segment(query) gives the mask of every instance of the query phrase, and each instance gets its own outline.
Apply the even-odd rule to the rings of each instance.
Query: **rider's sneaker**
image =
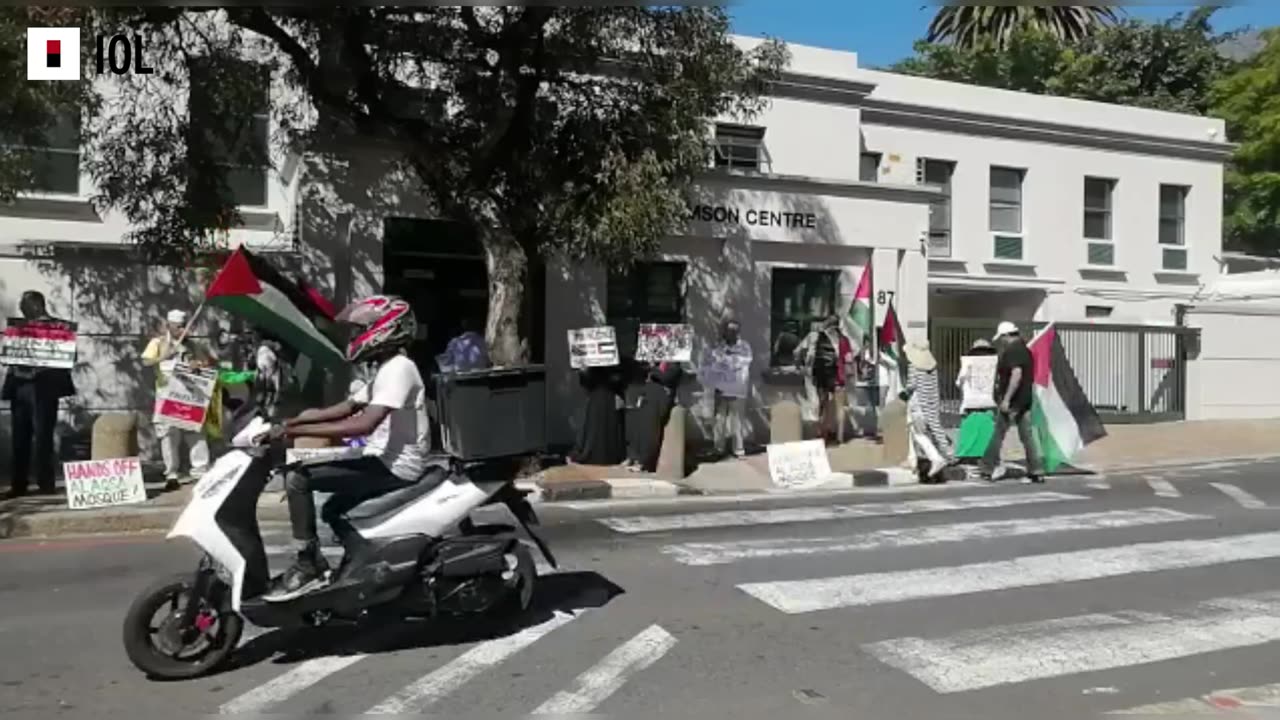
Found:
[[[303,595],[325,585],[329,567],[323,556],[317,551],[301,551],[293,565],[273,581],[271,587],[264,596],[265,600],[274,602],[287,601]]]

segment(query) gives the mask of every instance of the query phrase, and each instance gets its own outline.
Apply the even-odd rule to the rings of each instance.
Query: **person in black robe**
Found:
[[[587,402],[575,446],[569,456],[570,461],[578,464],[593,465],[617,465],[622,463],[626,455],[622,408],[622,399],[626,385],[626,377],[621,366],[587,368],[579,372],[579,382],[587,394]]]
[[[629,409],[626,428],[628,444],[628,468],[634,471],[652,472],[656,470],[665,428],[674,405],[679,384],[683,375],[683,369],[678,363],[666,362],[653,366],[644,366],[645,381],[639,390],[634,408]]]

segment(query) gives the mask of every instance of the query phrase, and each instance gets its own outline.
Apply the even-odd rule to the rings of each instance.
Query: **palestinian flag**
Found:
[[[206,302],[242,318],[278,338],[320,366],[337,369],[346,365],[345,355],[322,331],[335,317],[333,306],[312,288],[292,282],[263,260],[241,247],[234,252],[214,279],[206,293]]]
[[[864,347],[874,328],[872,312],[871,281],[871,266],[869,262],[864,269],[848,313],[848,322],[850,326],[849,334],[859,347]]]
[[[881,359],[886,360],[896,368],[904,386],[906,381],[907,365],[904,349],[905,341],[903,332],[891,301],[890,301],[885,315],[883,324],[878,331],[878,347]]]
[[[1068,464],[1081,449],[1106,435],[1105,427],[1079,384],[1069,362],[1054,325],[1050,324],[1027,345],[1033,357],[1033,391],[1032,424],[1045,473],[1049,474]]]

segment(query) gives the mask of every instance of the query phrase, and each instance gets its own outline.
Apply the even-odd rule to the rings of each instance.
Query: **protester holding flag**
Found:
[[[1033,483],[1044,483],[1041,465],[1032,426],[1033,385],[1034,366],[1032,356],[1015,323],[1004,321],[999,324],[994,341],[1001,347],[997,362],[995,396],[997,407],[994,430],[981,464],[981,474],[987,481],[999,479],[1004,473],[997,474],[1003,442],[1010,425],[1015,426],[1025,451],[1027,479]]]

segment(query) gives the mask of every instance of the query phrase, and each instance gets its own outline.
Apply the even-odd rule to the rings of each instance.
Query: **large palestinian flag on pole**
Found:
[[[1082,389],[1067,359],[1065,350],[1058,336],[1054,324],[1049,324],[1027,345],[1033,357],[1033,394],[1032,423],[1045,473],[1052,473],[1068,463],[1087,445],[1105,436],[1106,431],[1097,413]]]
[[[292,282],[265,261],[241,247],[234,252],[214,279],[206,293],[206,302],[242,318],[278,338],[323,368],[340,368],[346,364],[345,355],[320,329],[335,318],[334,308],[319,293],[308,287]]]
[[[849,334],[860,350],[865,347],[874,328],[874,322],[872,313],[871,296],[872,267],[869,261],[865,267],[857,287],[848,313],[847,320],[849,328]]]

